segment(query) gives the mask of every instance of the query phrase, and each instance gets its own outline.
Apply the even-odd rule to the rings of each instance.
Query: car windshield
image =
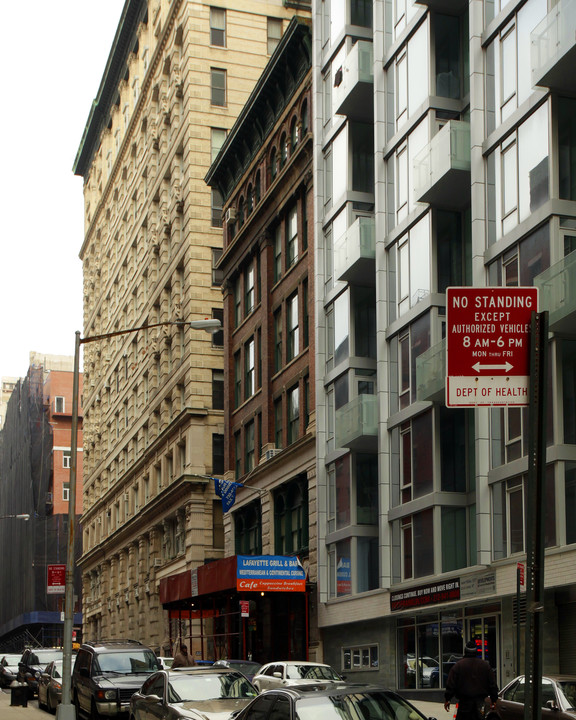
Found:
[[[420,661],[423,666],[426,667],[438,667],[438,662],[435,660],[431,658],[427,657],[423,657]]]
[[[241,672],[246,675],[254,675],[258,671],[261,666],[257,663],[248,661],[232,661],[222,661],[222,665],[224,666],[228,665]]]
[[[35,653],[31,653],[29,661],[31,665],[41,665],[45,666],[54,660],[61,659],[63,654],[63,650],[39,650],[41,649],[33,651]]]
[[[332,680],[339,680],[341,679],[330,666],[303,664],[290,664],[286,666],[286,677],[289,679],[309,679]]]
[[[98,658],[99,669],[103,674],[108,672],[126,674],[150,673],[158,669],[158,664],[156,656],[151,650],[132,650],[128,652],[121,652],[99,653]]]
[[[558,681],[558,685],[559,685],[569,705],[572,709],[576,709],[576,680],[566,680],[564,681]]]
[[[181,674],[175,673],[170,673],[169,692],[169,701],[174,703],[190,701],[198,702],[216,699],[245,698],[251,698],[256,697],[257,693],[255,689],[248,680],[238,673],[234,672],[218,674]]]
[[[54,663],[54,667],[52,675],[55,678],[61,678],[62,676],[62,665],[63,665],[62,661],[58,661]]]
[[[398,696],[382,692],[361,692],[344,695],[329,696],[320,697],[308,696],[297,701],[297,712],[300,720],[316,720],[320,718],[324,720],[423,720],[424,716]]]
[[[5,666],[7,665],[11,666],[13,665],[17,665],[21,657],[21,655],[16,654],[14,655],[5,655],[0,663]]]

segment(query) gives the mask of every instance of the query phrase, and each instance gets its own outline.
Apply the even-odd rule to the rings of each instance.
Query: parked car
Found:
[[[257,674],[253,677],[253,683],[259,692],[280,687],[308,683],[342,682],[344,678],[340,675],[330,666],[326,664],[304,661],[282,661],[267,664],[261,667]]]
[[[133,695],[130,704],[130,720],[151,720],[158,717],[164,720],[222,720],[229,718],[232,713],[239,711],[257,696],[257,691],[249,681],[240,672],[226,668],[209,667],[178,668],[172,671],[159,671],[146,680],[139,691]]]
[[[438,666],[432,668],[429,678],[431,688],[436,688],[440,687],[445,688],[448,675],[451,669],[463,656],[459,654],[448,654],[442,664],[442,686],[439,685],[440,675],[440,667]]]
[[[159,669],[160,665],[154,652],[138,641],[120,639],[97,642],[87,642],[81,645],[76,658],[72,674],[72,699],[76,709],[77,717],[84,715],[90,718],[113,717],[128,713],[131,697],[151,674]]]
[[[576,720],[576,676],[547,675],[542,677],[542,710],[541,714],[542,720],[549,718],[556,720]],[[526,685],[524,676],[519,676],[506,685],[500,692],[498,701],[494,710],[487,705],[485,714],[486,720],[524,720],[524,709]]]
[[[53,660],[62,659],[63,649],[55,648],[28,648],[23,653],[18,665],[17,680],[21,683],[26,683],[29,687],[29,694],[31,698],[38,694],[38,678],[45,667]]]
[[[232,659],[220,659],[215,662],[213,666],[216,667],[226,667],[240,671],[244,675],[251,681],[261,668],[261,664],[253,661]]]
[[[0,686],[5,688],[10,686],[12,682],[17,679],[18,669],[18,664],[21,658],[21,653],[16,654],[10,654],[4,655],[0,661]]]
[[[38,704],[40,708],[45,708],[51,712],[55,712],[58,704],[62,701],[62,669],[63,661],[61,659],[50,662],[38,678]]]
[[[259,720],[270,717],[281,719],[298,718],[302,720],[357,720],[361,718],[365,720],[425,720],[425,716],[413,705],[395,693],[376,686],[345,683],[328,683],[324,685],[305,685],[285,687],[264,692],[255,699],[243,710],[232,716],[235,720]]]
[[[157,656],[157,658],[160,664],[160,668],[163,669],[169,669],[172,665],[173,661],[173,657],[161,656]]]

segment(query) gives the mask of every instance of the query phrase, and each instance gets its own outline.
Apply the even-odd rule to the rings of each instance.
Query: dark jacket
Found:
[[[479,700],[484,700],[488,695],[494,704],[498,696],[498,688],[495,675],[488,662],[477,657],[464,657],[455,664],[451,669],[448,676],[445,693],[445,699],[448,703],[454,695],[458,698],[460,707],[465,706]]]

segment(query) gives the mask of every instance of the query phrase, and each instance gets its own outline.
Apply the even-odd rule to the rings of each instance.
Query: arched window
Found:
[[[291,124],[290,132],[291,144],[291,154],[297,146],[299,140],[298,133],[298,126],[296,117],[293,117]]]
[[[238,204],[237,215],[237,219],[238,227],[240,228],[243,226],[244,222],[244,213],[245,209],[244,204],[244,200],[245,199],[241,198]]]
[[[285,165],[287,160],[288,152],[287,138],[284,132],[281,137],[280,146],[280,166],[282,169]]]
[[[234,513],[235,543],[235,548],[236,554],[243,555],[260,555],[262,552],[261,527],[260,522],[261,510],[260,501],[254,501]]]
[[[308,498],[306,477],[303,475],[285,484],[275,492],[274,503],[275,554],[294,554],[307,551],[309,542],[308,521]]]
[[[249,216],[252,212],[254,208],[254,196],[253,187],[251,183],[248,187],[247,198],[247,206],[246,210],[247,212],[247,216]]]
[[[261,174],[259,169],[256,174],[255,183],[255,190],[254,197],[255,207],[260,202],[261,196]]]
[[[271,152],[270,159],[270,175],[272,182],[276,178],[277,174],[277,155],[276,148],[273,148]]]
[[[301,117],[301,123],[302,135],[305,135],[308,131],[308,104],[306,99],[302,104]]]

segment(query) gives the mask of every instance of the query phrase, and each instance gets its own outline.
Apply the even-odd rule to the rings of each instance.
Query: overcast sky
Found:
[[[26,376],[30,350],[48,354],[74,355],[74,332],[82,329],[82,272],[78,255],[83,239],[83,211],[82,178],[74,176],[72,169],[92,102],[96,96],[125,0],[31,0],[2,2],[2,40],[0,44],[0,66],[2,70],[2,99],[0,103],[1,173],[0,206],[0,376]]]

